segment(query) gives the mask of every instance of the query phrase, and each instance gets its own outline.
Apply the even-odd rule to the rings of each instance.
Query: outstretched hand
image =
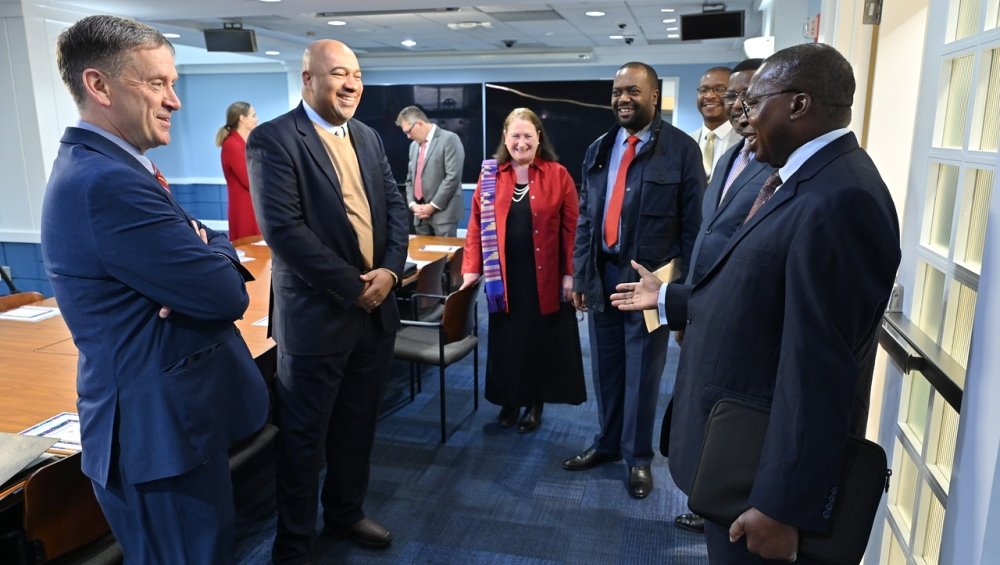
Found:
[[[616,292],[610,296],[612,306],[623,311],[633,311],[651,309],[656,309],[659,291],[663,283],[653,274],[633,259],[630,264],[640,276],[640,281],[632,283],[622,283],[616,286]]]

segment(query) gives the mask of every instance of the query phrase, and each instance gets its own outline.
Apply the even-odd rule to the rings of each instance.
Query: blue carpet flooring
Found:
[[[461,424],[444,446],[439,443],[439,393],[437,368],[428,368],[423,375],[423,391],[412,401],[379,422],[372,461],[372,477],[365,512],[391,529],[395,538],[390,548],[380,551],[361,548],[346,540],[320,537],[315,556],[318,563],[357,564],[651,564],[708,565],[703,536],[678,529],[672,522],[674,515],[687,511],[685,499],[671,481],[665,459],[659,456],[653,462],[654,490],[645,500],[634,500],[626,493],[627,469],[623,462],[604,465],[588,471],[570,472],[563,470],[560,462],[589,446],[599,428],[590,374],[586,321],[580,323],[589,399],[581,406],[546,405],[541,428],[526,436],[496,424],[498,408],[482,400],[478,411],[461,422],[472,410],[472,357],[447,369],[448,428]],[[239,564],[268,564],[276,519],[273,513],[247,526],[236,544]],[[408,399],[408,369],[398,362],[387,390],[386,404]],[[661,415],[673,384],[679,351],[672,339],[657,412]],[[480,380],[485,374],[486,326],[484,314],[480,314]]]

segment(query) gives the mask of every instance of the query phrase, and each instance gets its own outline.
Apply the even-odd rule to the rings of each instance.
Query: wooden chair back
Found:
[[[2,296],[0,296],[0,312],[4,312],[10,310],[29,304],[43,300],[44,296],[40,293],[36,292],[19,292],[19,293]]]
[[[448,276],[450,288],[445,289],[448,293],[458,289],[463,284],[462,267],[464,255],[464,248],[460,248],[453,253],[448,265]]]
[[[446,290],[442,288],[443,273],[448,259],[443,256],[423,266],[418,273],[415,285],[415,294],[444,296]],[[440,303],[440,298],[434,298],[414,296],[416,317],[417,320],[425,320],[430,312]]]
[[[463,339],[475,331],[476,318],[474,305],[479,294],[483,283],[483,276],[478,281],[470,286],[452,293],[445,300],[444,312],[442,316],[442,328],[445,338],[445,345]]]
[[[80,465],[81,455],[78,453],[40,468],[26,480],[24,487],[24,511],[23,526],[26,539],[36,547],[36,556],[44,560],[51,560],[92,543],[109,533],[110,529],[94,494],[91,482],[82,472]]]

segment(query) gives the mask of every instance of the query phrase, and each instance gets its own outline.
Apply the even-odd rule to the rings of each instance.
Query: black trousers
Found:
[[[365,518],[363,505],[369,481],[370,460],[378,409],[387,375],[390,369],[395,334],[382,332],[374,315],[364,315],[364,328],[356,332],[344,332],[335,355],[302,356],[278,351],[278,371],[275,388],[278,436],[277,489],[278,520],[272,558],[275,563],[296,563],[308,561],[317,537],[316,527],[318,504],[319,473],[325,463],[327,470],[320,497],[323,503],[325,528],[344,528]]]

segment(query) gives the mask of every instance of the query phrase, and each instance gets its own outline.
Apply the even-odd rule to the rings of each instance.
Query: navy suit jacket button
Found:
[[[688,315],[686,319],[687,326],[692,324],[692,316]]]

